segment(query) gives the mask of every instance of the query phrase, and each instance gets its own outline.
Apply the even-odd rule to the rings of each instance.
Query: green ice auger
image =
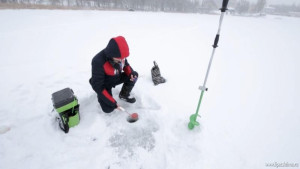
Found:
[[[215,51],[215,50],[218,46],[218,43],[220,35],[221,27],[224,15],[227,9],[227,7],[229,0],[223,0],[222,7],[220,10],[221,10],[221,14],[219,22],[219,26],[217,34],[214,41],[212,54],[209,63],[208,68],[206,74],[205,80],[204,81],[203,86],[200,86],[199,89],[201,90],[201,94],[199,99],[197,108],[196,113],[191,115],[190,117],[190,121],[188,124],[188,128],[192,130],[195,126],[199,126],[199,122],[196,121],[198,116],[200,117],[199,113],[198,113],[200,108],[201,102],[204,94],[205,93],[203,92],[208,90],[208,88],[206,88],[206,84],[208,76],[212,62]]]

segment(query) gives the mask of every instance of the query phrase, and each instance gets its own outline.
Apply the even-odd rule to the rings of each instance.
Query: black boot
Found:
[[[123,84],[122,88],[119,95],[119,98],[127,102],[132,103],[136,102],[136,99],[133,97],[129,97],[130,95],[130,93],[133,88],[133,86],[130,86]]]

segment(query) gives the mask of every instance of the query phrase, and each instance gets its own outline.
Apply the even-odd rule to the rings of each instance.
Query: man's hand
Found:
[[[130,76],[130,81],[136,82],[136,81],[138,77],[138,73],[134,71],[133,71]]]
[[[131,74],[130,81],[136,81],[137,77],[138,76],[134,75],[136,76],[132,75]]]

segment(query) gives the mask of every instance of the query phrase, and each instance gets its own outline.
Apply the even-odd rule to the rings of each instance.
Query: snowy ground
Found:
[[[0,129],[11,128],[5,133],[0,134],[0,169],[26,168],[31,169],[97,169],[101,168],[120,169],[193,169],[197,168],[210,169],[243,169],[266,168],[266,163],[300,163],[300,155],[299,72],[299,60],[300,19],[275,16],[255,18],[247,17],[225,16],[220,39],[207,85],[209,89],[205,94],[200,111],[200,126],[191,131],[187,127],[189,116],[195,112],[200,92],[197,88],[203,83],[219,19],[219,15],[180,14],[141,12],[68,11],[48,10],[0,10],[0,75],[1,79],[0,90]],[[88,82],[91,74],[90,62],[93,56],[105,47],[110,38],[119,35],[125,36],[129,44],[131,54],[128,59],[133,68],[139,72],[140,77],[132,94],[138,99],[137,103],[130,105],[118,100],[117,96],[121,86],[114,88],[113,93],[118,102],[130,112],[139,112],[140,120],[133,124],[127,123],[125,113],[116,111],[108,115],[103,113]],[[75,92],[80,102],[81,123],[67,134],[61,132],[55,120],[56,112],[52,112],[51,93],[70,86]],[[166,84],[156,86],[152,84],[150,71],[154,59],[159,64],[162,75],[168,80]]]

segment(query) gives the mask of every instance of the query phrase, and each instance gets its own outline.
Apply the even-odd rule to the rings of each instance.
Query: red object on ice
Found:
[[[138,118],[138,114],[137,113],[133,113],[131,116],[131,118],[136,119]]]

